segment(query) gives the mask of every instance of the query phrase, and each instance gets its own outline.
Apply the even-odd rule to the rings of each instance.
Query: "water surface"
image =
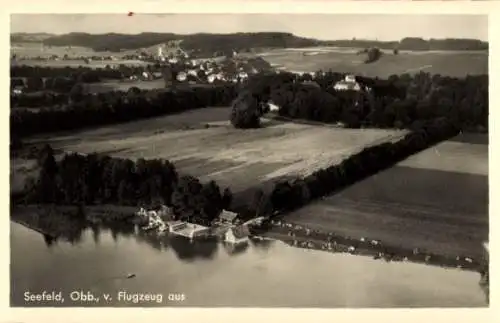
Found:
[[[214,242],[192,243],[183,239],[156,238],[134,230],[87,229],[72,237],[72,243],[61,241],[50,241],[41,234],[11,221],[11,306],[161,306],[296,307],[473,307],[486,306],[485,297],[478,284],[479,274],[471,272],[439,268],[417,264],[391,263],[366,257],[331,253],[294,248],[278,241],[253,241],[246,247],[232,249],[223,244]],[[28,291],[39,293],[43,291],[62,291],[65,303],[28,303],[23,300],[23,294]],[[134,303],[116,300],[117,292],[163,294],[162,303],[150,302]],[[85,293],[90,292],[101,298],[99,303],[71,302],[69,293],[80,290]],[[107,302],[102,299],[102,293],[109,293],[112,300]],[[135,278],[124,278],[129,273],[135,274]]]

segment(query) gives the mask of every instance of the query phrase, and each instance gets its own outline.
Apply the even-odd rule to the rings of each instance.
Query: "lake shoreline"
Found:
[[[452,268],[469,271],[479,272],[484,268],[485,264],[484,260],[463,256],[453,256],[428,252],[426,250],[412,249],[404,246],[386,245],[380,240],[362,238],[345,237],[329,232],[321,232],[297,226],[294,229],[291,224],[277,221],[273,224],[265,230],[259,230],[255,232],[257,236],[278,240],[295,247],[335,253],[348,253],[354,255],[360,255],[372,257],[375,259],[382,259],[387,261],[408,262],[423,264],[445,268]]]
[[[251,237],[267,238],[281,241],[295,247],[339,253],[347,253],[367,256],[388,261],[405,261],[447,268],[455,268],[470,271],[480,272],[488,261],[484,259],[474,259],[465,255],[454,256],[443,254],[430,253],[425,250],[413,249],[403,245],[385,245],[383,241],[361,237],[344,237],[331,232],[312,230],[302,226],[293,224],[280,220],[267,220],[260,226],[251,227]],[[75,225],[79,224],[80,217],[75,216],[78,212],[78,207],[74,206],[44,205],[13,205],[11,209],[10,219],[28,228],[54,238],[65,234],[65,230],[73,230]],[[140,219],[135,213],[138,208],[131,206],[95,205],[84,207],[85,215],[83,221],[91,225],[140,225]],[[52,216],[48,221],[48,226],[40,221],[40,214]],[[67,226],[63,222],[74,222]]]

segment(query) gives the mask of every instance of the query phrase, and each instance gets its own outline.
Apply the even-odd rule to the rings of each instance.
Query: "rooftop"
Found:
[[[220,218],[224,220],[233,221],[238,215],[236,213],[224,210],[223,210],[220,215]]]
[[[234,227],[230,230],[232,230],[235,237],[235,238],[240,239],[248,237],[250,234],[250,232],[247,226],[245,225],[242,225]]]

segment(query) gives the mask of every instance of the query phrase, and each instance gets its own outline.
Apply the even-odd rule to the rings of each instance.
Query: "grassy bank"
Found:
[[[416,248],[408,248],[405,246],[387,245],[379,240],[367,237],[355,238],[336,234],[332,232],[317,230],[312,230],[306,227],[277,220],[270,223],[267,228],[255,231],[255,234],[270,238],[277,239],[295,247],[325,251],[335,253],[349,253],[355,255],[360,255],[371,256],[377,259],[382,259],[388,261],[408,261],[427,264],[437,266],[475,271],[480,271],[483,267],[486,259],[482,258],[473,258],[465,256],[454,256],[456,257],[429,252],[428,250]]]

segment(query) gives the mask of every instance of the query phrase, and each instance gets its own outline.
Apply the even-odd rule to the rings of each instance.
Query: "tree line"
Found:
[[[120,80],[134,76],[140,75],[144,72],[162,72],[165,68],[158,63],[156,64],[149,64],[142,66],[119,64],[115,66],[107,65],[104,67],[90,67],[86,66],[70,67],[32,66],[34,65],[12,65],[10,71],[11,83],[16,82],[27,87],[30,91],[30,82],[38,81],[40,79],[44,80],[49,79],[69,79],[76,83],[96,83],[105,80]],[[38,88],[34,90],[41,90],[44,88]]]
[[[29,89],[29,83],[34,81],[31,79],[41,79],[45,81],[47,79],[56,79],[60,78],[73,80],[74,82],[93,83],[100,82],[105,79],[113,79],[118,80],[122,79],[128,75],[136,75],[141,73],[148,67],[132,66],[123,65],[113,69],[110,65],[104,68],[100,67],[93,68],[84,66],[72,67],[68,66],[64,67],[38,66],[28,65],[13,65],[10,72],[12,82],[21,82]]]
[[[43,94],[48,103],[59,100],[68,102],[61,109],[45,108],[38,111],[22,110],[15,109],[11,111],[10,122],[11,137],[19,137],[41,133],[80,129],[84,127],[95,126],[123,122],[169,114],[210,106],[228,106],[237,93],[237,85],[220,85],[181,87],[172,89],[143,90],[133,87],[127,92],[118,91],[95,94],[83,94],[81,88],[74,88],[69,94],[61,96],[48,94]]]
[[[65,154],[60,161],[56,161],[53,148],[47,145],[38,153],[37,161],[40,171],[38,178],[26,182],[24,203],[33,203],[75,205],[81,206],[99,204],[109,204],[133,206],[156,206],[161,204],[171,206],[175,215],[179,219],[201,224],[207,225],[218,216],[223,208],[228,208],[232,198],[231,192],[227,187],[222,191],[215,182],[201,183],[197,178],[187,175],[179,175],[174,165],[167,160],[155,159],[146,160],[141,158],[135,161],[128,159],[117,158],[94,153],[87,155],[75,153]]]

